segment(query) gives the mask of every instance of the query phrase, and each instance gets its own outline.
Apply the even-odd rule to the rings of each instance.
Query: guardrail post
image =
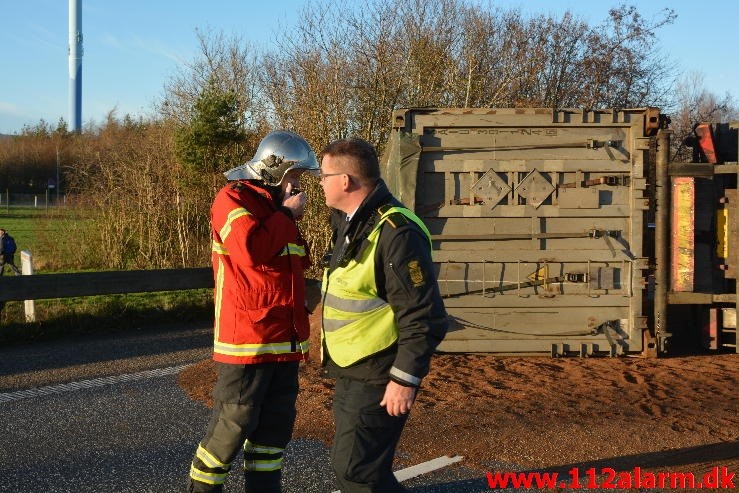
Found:
[[[21,253],[21,271],[22,275],[32,275],[33,271],[32,254],[27,250],[23,250]],[[24,300],[25,318],[27,322],[35,322],[36,318],[35,305],[35,300]]]

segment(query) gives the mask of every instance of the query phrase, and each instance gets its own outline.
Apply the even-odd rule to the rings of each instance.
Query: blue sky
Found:
[[[210,29],[240,36],[258,46],[269,47],[276,33],[295,24],[300,9],[307,3],[303,0],[274,0],[270,2],[249,0],[174,1],[154,0],[82,0],[84,49],[82,84],[82,122],[102,121],[108,111],[117,107],[118,114],[147,115],[151,110],[154,102],[162,93],[165,82],[186,62],[192,60],[198,51],[195,28]],[[62,116],[68,121],[68,0],[0,0],[0,133],[18,133],[24,124],[34,125],[42,118],[53,124]],[[735,36],[736,23],[739,18],[739,0],[717,0],[705,3],[694,0],[643,0],[634,3],[647,19],[666,6],[672,8],[679,14],[677,21],[659,32],[659,48],[684,71],[696,71],[704,74],[704,87],[722,97],[727,91],[739,100],[739,67]],[[560,14],[568,9],[594,25],[606,18],[609,8],[620,3],[614,0],[489,0],[490,4],[503,8],[520,7],[525,14]],[[488,5],[488,0],[476,0],[477,4]]]

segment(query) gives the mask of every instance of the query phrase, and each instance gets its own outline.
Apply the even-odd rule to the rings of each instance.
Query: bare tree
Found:
[[[317,145],[348,134],[358,134],[382,147],[386,139],[389,117],[393,109],[402,106],[480,106],[487,107],[528,106],[551,107],[574,106],[599,107],[656,105],[662,103],[668,93],[671,65],[656,52],[655,32],[675,19],[673,11],[665,10],[651,20],[644,19],[635,8],[624,5],[611,10],[608,19],[598,26],[591,26],[567,11],[561,18],[541,15],[525,19],[519,10],[486,9],[462,0],[378,0],[352,12],[340,9],[334,0],[306,6],[295,31],[280,38],[278,50],[266,56],[262,88],[277,124],[301,130]]]
[[[672,62],[659,52],[656,33],[661,28],[673,22],[677,15],[670,9],[664,9],[652,19],[648,20],[641,16],[636,7],[623,5],[610,11],[608,20],[590,33],[587,42],[587,56],[584,66],[587,78],[583,80],[586,84],[580,104],[589,107],[635,107],[647,105],[662,106],[666,101],[666,97],[672,78]]]
[[[215,90],[223,94],[234,93],[244,128],[262,128],[264,124],[263,117],[259,103],[258,74],[260,55],[256,50],[237,36],[227,36],[222,32],[196,30],[200,51],[194,60],[183,65],[182,69],[165,84],[164,93],[157,106],[160,113],[167,119],[171,119],[181,124],[186,124],[193,118],[193,109],[199,97],[208,90]]]
[[[739,118],[739,108],[730,94],[720,97],[706,90],[704,86],[704,77],[702,73],[693,71],[688,73],[679,80],[675,87],[674,96],[675,102],[673,107],[669,108],[673,133],[672,144],[672,161],[687,162],[692,160],[692,150],[684,144],[685,139],[693,133],[693,129],[697,123],[710,123],[727,122]]]
[[[350,112],[352,101],[351,95],[352,77],[347,58],[348,29],[339,17],[339,11],[327,5],[317,4],[313,7],[308,7],[302,12],[303,17],[295,30],[277,39],[277,50],[264,56],[261,82],[266,105],[271,111],[271,120],[276,127],[290,128],[303,136],[318,149],[333,139],[345,136],[352,132]]]

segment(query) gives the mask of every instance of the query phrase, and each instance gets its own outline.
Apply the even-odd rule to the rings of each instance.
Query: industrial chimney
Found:
[[[80,132],[82,123],[81,109],[82,67],[83,46],[82,23],[82,0],[69,0],[69,108],[70,132]]]

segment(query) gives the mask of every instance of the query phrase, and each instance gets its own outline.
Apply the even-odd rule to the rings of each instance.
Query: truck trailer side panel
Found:
[[[659,126],[659,111],[651,108],[624,110],[481,109],[412,109],[395,111],[393,132],[384,159],[383,176],[394,193],[423,219],[432,234],[436,273],[453,325],[439,350],[463,352],[621,354],[642,352],[656,337],[649,329],[653,294],[648,273],[654,253],[654,187],[656,134]]]

